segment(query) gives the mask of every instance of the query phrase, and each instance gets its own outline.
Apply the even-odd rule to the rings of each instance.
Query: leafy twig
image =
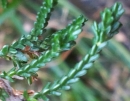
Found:
[[[43,89],[43,90],[37,93],[35,93],[34,97],[37,98],[41,98],[46,101],[48,100],[46,96],[46,95],[51,94],[59,96],[62,94],[58,91],[56,90],[63,89],[67,90],[71,88],[70,87],[68,84],[74,83],[80,79],[78,78],[86,74],[88,68],[89,68],[93,65],[94,61],[98,59],[100,51],[107,45],[108,40],[112,38],[119,30],[120,26],[121,28],[121,23],[118,21],[122,14],[123,14],[124,10],[122,9],[122,5],[119,3],[117,3],[110,8],[109,9],[107,8],[103,11],[101,15],[102,17],[102,22],[98,24],[95,22],[94,21],[93,29],[95,33],[95,43],[90,51],[90,53],[85,56],[74,68],[72,71],[71,71],[65,76],[53,83],[54,84],[48,83]]]
[[[50,13],[57,0],[45,0],[42,7],[41,8],[39,13],[38,13],[36,22],[34,23],[34,27],[30,33],[30,34],[26,36],[22,36],[19,40],[15,42],[11,45],[10,46],[6,45],[0,50],[0,56],[7,59],[12,60],[14,64],[14,68],[7,72],[1,72],[0,77],[6,79],[10,81],[13,81],[13,76],[18,76],[18,79],[22,77],[27,79],[32,84],[31,77],[36,76],[36,72],[48,62],[52,60],[54,58],[58,56],[59,56],[60,52],[68,50],[73,46],[75,45],[75,41],[74,41],[82,30],[82,26],[83,26],[86,20],[83,16],[80,16],[76,19],[64,29],[61,30],[43,39],[39,39],[39,36],[42,35],[43,31],[42,29],[46,27],[49,16],[50,18]],[[47,95],[50,94],[58,96],[62,94],[57,90],[63,89],[66,90],[70,89],[70,88],[69,84],[74,83],[80,79],[78,78],[86,74],[88,67],[89,69],[98,58],[100,54],[100,52],[107,44],[109,39],[110,39],[116,34],[117,34],[122,24],[119,21],[120,18],[124,11],[121,4],[120,3],[116,3],[110,8],[106,8],[101,14],[101,20],[102,20],[98,25],[95,21],[92,28],[95,34],[94,40],[94,44],[92,48],[88,54],[65,76],[58,80],[53,83],[49,83],[39,92],[34,93],[33,96],[29,96],[26,90],[23,94],[23,95],[26,100],[29,101],[33,100],[34,101],[41,98],[45,101],[48,101]],[[26,53],[32,59],[31,63],[30,61],[29,63],[29,58],[27,58]],[[35,53],[35,52],[39,54],[35,56],[34,57]]]

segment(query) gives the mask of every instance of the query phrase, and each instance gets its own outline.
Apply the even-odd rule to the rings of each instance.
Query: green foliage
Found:
[[[22,77],[27,80],[30,85],[33,82],[31,77],[37,76],[36,72],[41,68],[44,66],[54,58],[58,57],[62,51],[70,50],[75,44],[75,40],[78,36],[82,30],[82,28],[86,20],[83,16],[80,16],[73,20],[71,24],[70,24],[64,29],[58,31],[50,35],[45,38],[42,37],[46,30],[45,28],[50,17],[50,14],[54,6],[57,2],[57,0],[45,0],[38,13],[36,18],[37,18],[34,24],[34,27],[28,35],[23,35],[20,39],[9,46],[10,45],[5,45],[0,51],[0,56],[7,59],[11,61],[13,61],[14,66],[10,71],[6,72],[5,71],[0,74],[0,77],[9,80],[10,82],[14,82],[13,81],[14,76]],[[48,83],[41,91],[37,92],[35,92],[32,96],[28,95],[27,91],[25,91],[23,95],[26,100],[29,101],[35,101],[38,99],[44,99],[42,100],[46,101],[50,100],[46,97],[49,95],[53,95],[60,96],[61,94],[59,90],[69,90],[70,88],[70,84],[73,83],[77,82],[81,76],[85,75],[87,73],[87,69],[91,67],[95,61],[99,58],[100,54],[100,52],[107,44],[108,40],[112,38],[114,35],[118,33],[120,26],[121,28],[121,23],[118,21],[124,11],[121,4],[120,3],[116,3],[110,8],[106,8],[101,14],[101,20],[102,20],[98,25],[95,21],[93,25],[93,30],[95,34],[94,41],[94,45],[93,45],[91,50],[68,74],[53,83]],[[29,61],[32,60],[31,62]]]
[[[6,101],[6,97],[7,98],[10,96],[8,94],[4,89],[0,88],[0,98],[2,101]]]
[[[101,14],[101,16],[102,22],[97,25],[96,21],[95,23],[94,21],[93,28],[93,29],[96,35],[95,34],[96,39],[95,37],[95,42],[102,42],[111,38],[116,34],[118,33],[118,29],[120,28],[122,24],[118,21],[122,14],[123,14],[124,10],[122,9],[122,5],[119,4],[121,3],[116,3],[116,4],[109,9],[110,8],[106,8]]]
[[[30,34],[32,34],[28,36],[29,38],[33,37],[32,40],[34,37],[34,41],[37,41],[35,37],[36,35],[36,37],[42,34],[43,32],[43,30],[41,29],[45,28],[48,22],[48,20],[50,16],[51,11],[54,6],[55,4],[56,6],[57,0],[45,0],[47,1],[43,2],[43,6],[41,6],[40,11],[40,13],[39,11],[36,17],[37,18],[35,23],[34,21],[34,27],[31,32]]]
[[[1,1],[3,8],[6,8],[7,6],[7,0],[1,0]]]

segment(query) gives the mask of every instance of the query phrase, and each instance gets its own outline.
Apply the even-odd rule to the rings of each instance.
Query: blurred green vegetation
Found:
[[[88,70],[88,72],[85,76],[81,77],[80,81],[72,85],[71,84],[72,88],[70,91],[63,91],[62,95],[59,99],[59,97],[50,97],[51,101],[129,101],[130,91],[130,80],[129,75],[130,75],[129,71],[130,67],[130,53],[128,49],[121,43],[116,40],[117,39],[113,39],[109,42],[108,47],[107,47],[102,51],[100,59],[98,60],[92,68]],[[5,44],[11,44],[14,40],[18,39],[21,35],[28,34],[29,30],[32,28],[36,13],[39,9],[40,6],[42,2],[42,0],[8,0],[7,9],[3,9],[0,5],[0,37],[3,38],[0,42],[0,47],[1,47]],[[92,45],[92,39],[93,35],[91,30],[91,26],[93,22],[89,17],[89,21],[85,24],[84,30],[79,37],[77,41],[77,45],[71,50],[67,52],[62,53],[60,57],[56,59],[49,64],[47,64],[47,66],[40,70],[39,75],[39,81],[30,86],[32,87],[27,86],[27,84],[23,84],[24,82],[20,82],[22,85],[18,83],[12,84],[15,88],[23,87],[19,89],[33,89],[38,90],[43,86],[49,81],[51,82],[64,75],[88,52]],[[67,25],[70,21],[78,15],[82,14],[86,15],[78,8],[68,1],[66,0],[59,0],[59,4],[56,7],[52,13],[52,16],[49,22],[49,24],[47,28],[49,33],[62,28]],[[8,65],[1,65],[0,67],[3,68]],[[3,60],[1,58],[0,60],[0,64],[2,64]],[[5,61],[4,64],[8,63],[9,62]],[[9,65],[11,64],[10,62]]]

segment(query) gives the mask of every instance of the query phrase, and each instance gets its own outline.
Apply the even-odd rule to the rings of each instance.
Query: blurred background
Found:
[[[120,31],[118,35],[117,35],[111,40],[109,42],[108,47],[104,48],[99,59],[95,63],[93,67],[89,69],[85,76],[81,77],[80,81],[76,83],[71,85],[71,90],[67,91],[61,91],[63,96],[57,97],[53,96],[49,96],[51,101],[130,101],[130,43],[130,0],[59,0],[59,2],[52,13],[47,28],[47,33],[52,33],[58,30],[63,28],[75,18],[80,15],[83,14],[88,20],[85,25],[82,33],[81,33],[76,41],[78,44],[69,51],[62,53],[60,57],[49,63],[43,68],[38,72],[39,77],[38,81],[30,86],[27,85],[26,81],[17,81],[11,84],[13,87],[19,90],[33,89],[37,91],[44,87],[47,82],[52,82],[57,79],[60,78],[66,74],[74,67],[76,63],[81,60],[83,56],[88,53],[92,45],[93,32],[91,28],[94,20],[98,22],[100,21],[100,12],[106,7],[110,7],[116,2],[121,2],[125,11],[124,15],[122,16],[120,21],[124,24]],[[11,44],[13,41],[18,39],[21,35],[28,34],[33,26],[33,23],[35,20],[36,15],[39,10],[40,6],[44,0],[8,0],[8,4],[6,9],[3,9],[0,5],[0,48],[6,44]],[[0,71],[6,70],[5,71],[9,70],[13,66],[11,62],[0,58]]]

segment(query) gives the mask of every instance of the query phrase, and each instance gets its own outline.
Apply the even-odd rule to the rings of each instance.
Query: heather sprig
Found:
[[[107,44],[109,39],[110,39],[118,32],[120,27],[121,27],[121,23],[118,21],[122,14],[123,14],[124,10],[122,9],[122,5],[119,3],[115,3],[111,8],[107,8],[101,13],[102,21],[98,24],[95,22],[94,21],[93,27],[94,33],[95,31],[95,36],[94,38],[95,42],[89,53],[73,68],[69,73],[60,79],[51,84],[52,83],[48,83],[40,92],[36,93],[35,93],[34,97],[37,98],[41,98],[46,101],[47,101],[47,99],[46,95],[51,94],[59,96],[62,94],[58,91],[61,90],[69,90],[70,88],[69,84],[77,82],[81,76],[85,75],[87,73],[87,69],[90,68],[99,57],[100,56],[100,52]],[[109,31],[108,29],[109,27]]]
[[[30,34],[22,36],[19,40],[15,42],[11,45],[5,45],[0,51],[0,56],[9,60],[13,61],[14,65],[12,69],[7,72],[3,71],[0,75],[0,77],[8,80],[12,82],[14,78],[22,78],[27,79],[29,84],[33,83],[32,78],[33,76],[37,76],[37,71],[44,66],[54,58],[58,57],[62,51],[70,50],[76,43],[75,40],[81,32],[84,24],[86,20],[82,15],[78,17],[70,23],[67,27],[56,32],[44,38],[41,38],[42,34],[45,32],[47,23],[51,13],[52,9],[57,2],[57,0],[45,0],[40,10],[37,15],[36,20],[34,24],[34,28],[31,30]],[[70,84],[75,82],[79,80],[79,78],[87,73],[87,69],[91,67],[98,58],[99,58],[101,50],[107,45],[109,39],[110,39],[116,34],[117,34],[122,24],[119,21],[120,18],[124,11],[121,4],[120,3],[116,3],[110,8],[106,8],[101,14],[101,21],[98,25],[95,21],[92,27],[93,30],[95,34],[94,39],[94,43],[91,49],[87,55],[77,64],[75,66],[71,71],[60,79],[55,81],[54,83],[47,83],[47,84],[42,90],[38,92],[34,92],[32,96],[31,96],[26,92],[28,91],[24,91],[23,95],[25,100],[30,101],[36,101],[39,99],[43,99],[44,101],[48,101],[47,95],[55,95],[59,96],[61,95],[60,90],[69,90],[70,88]],[[30,57],[32,61],[28,61],[30,60]]]

